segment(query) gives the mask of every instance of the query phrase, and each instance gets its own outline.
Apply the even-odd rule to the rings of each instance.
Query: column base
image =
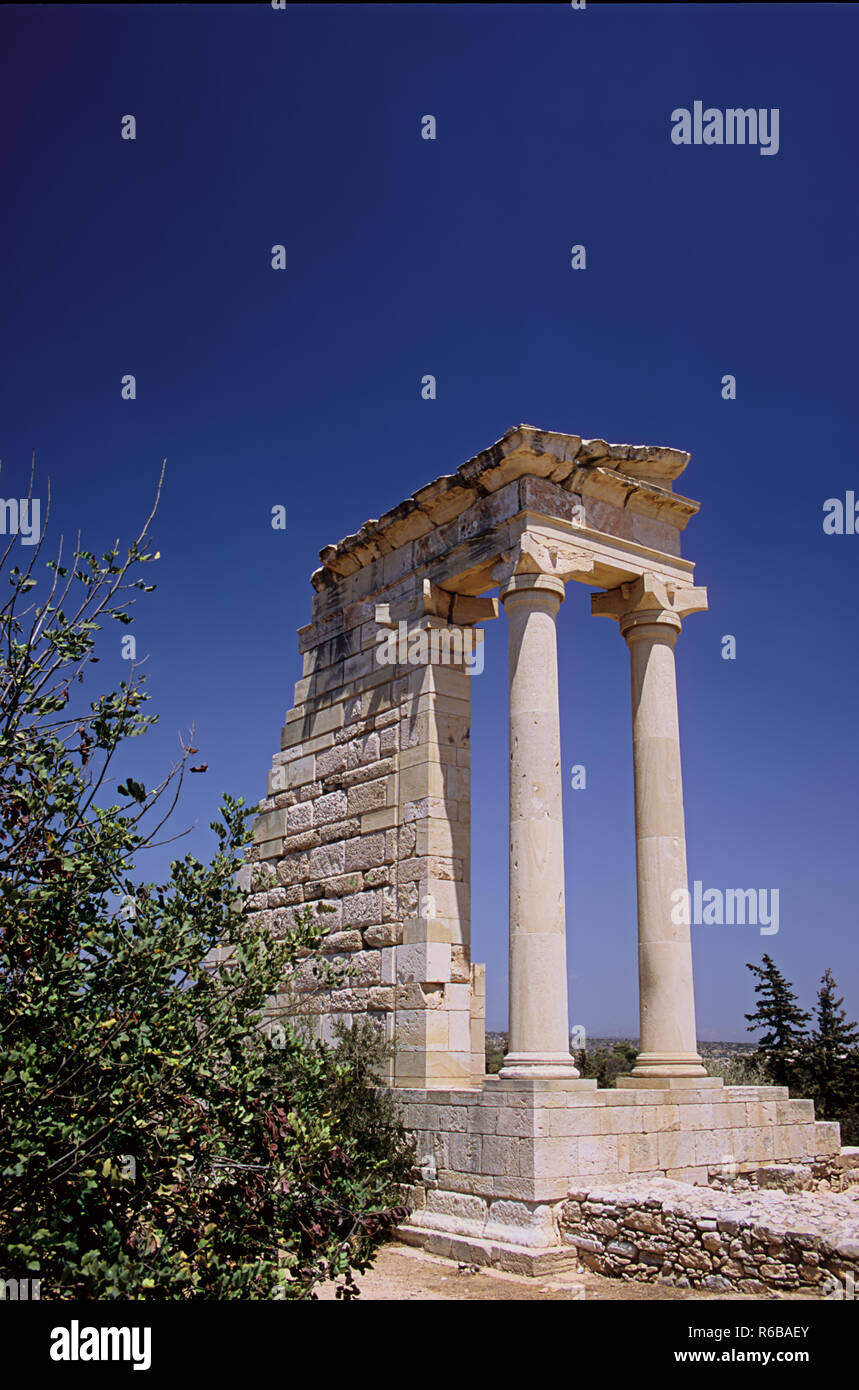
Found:
[[[706,1078],[708,1074],[700,1056],[696,1053],[673,1053],[643,1052],[638,1055],[631,1075],[635,1077],[672,1079],[680,1077]]]
[[[617,1089],[637,1089],[672,1090],[679,1089],[714,1090],[724,1087],[724,1082],[721,1077],[699,1076],[637,1076],[633,1073],[617,1077],[615,1083]]]
[[[560,1053],[508,1053],[504,1058],[502,1067],[498,1075],[502,1078],[516,1078],[520,1079],[543,1078],[550,1079],[579,1078],[580,1074],[569,1054]]]

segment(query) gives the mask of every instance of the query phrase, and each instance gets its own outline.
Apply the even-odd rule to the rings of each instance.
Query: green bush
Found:
[[[68,567],[53,563],[47,592],[33,604],[35,552],[26,573],[9,572],[11,594],[0,612],[0,1234],[0,1271],[5,1278],[41,1278],[43,1299],[146,1299],[311,1297],[319,1279],[340,1278],[347,1297],[354,1291],[352,1278],[403,1214],[399,1196],[405,1149],[389,1103],[367,1084],[376,1053],[356,1034],[331,1050],[302,1039],[287,1016],[278,1057],[262,1026],[271,997],[290,997],[290,980],[311,962],[326,979],[324,917],[304,908],[276,926],[252,908],[235,883],[251,814],[240,801],[224,797],[212,860],[174,859],[166,883],[140,881],[136,863],[176,801],[190,746],[173,772],[153,789],[130,776],[111,785],[108,775],[117,752],[151,725],[139,676],[73,712],[73,699],[94,656],[95,635],[105,622],[129,623],[130,592],[152,588],[130,574],[153,559],[142,534],[121,560],[116,547],[101,558],[79,549]]]
[[[721,1077],[726,1085],[771,1085],[765,1060],[755,1053],[746,1054],[738,1053],[725,1058],[713,1059],[705,1059],[705,1065],[708,1075],[714,1077]]]
[[[615,1043],[612,1048],[600,1048],[580,1051],[576,1055],[576,1066],[582,1078],[596,1079],[599,1089],[613,1088],[618,1076],[631,1073],[637,1057],[637,1051],[629,1043]]]

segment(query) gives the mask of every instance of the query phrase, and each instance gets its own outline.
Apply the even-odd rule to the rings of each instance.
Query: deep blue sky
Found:
[[[824,967],[832,966],[852,1016],[859,1014],[857,926],[857,536],[824,536],[822,502],[859,486],[857,462],[855,63],[859,18],[852,6],[680,5],[291,6],[283,13],[260,5],[7,7],[0,18],[3,372],[0,423],[3,497],[21,495],[34,446],[41,488],[51,477],[54,533],[81,531],[92,550],[131,533],[146,512],[164,454],[169,468],[158,526],[158,585],[135,626],[161,725],[139,749],[138,775],[153,782],[193,720],[207,775],[191,779],[177,825],[199,823],[187,846],[208,853],[208,824],[223,789],[258,800],[300,668],[294,630],[308,619],[316,552],[494,441],[517,421],[614,441],[671,444],[693,453],[679,489],[703,502],[683,540],[712,609],[689,620],[677,648],[690,874],[709,887],[779,888],[781,929],[773,938],[746,927],[693,927],[700,1037],[744,1039],[753,983],[743,964],[769,950],[809,1005]],[[587,587],[571,584],[559,621],[564,762],[586,764],[589,788],[565,795],[571,1020],[594,1034],[637,1032],[633,818],[628,657],[615,624],[590,618]],[[490,1028],[506,1024],[506,634],[502,620],[488,631],[486,672],[473,682],[473,957],[487,962]],[[780,151],[672,145],[669,113],[699,99],[709,106],[780,108]],[[101,678],[122,679],[118,628],[102,646]],[[587,271],[569,269],[571,244],[587,245]],[[137,375],[138,400],[120,400],[120,377]],[[420,399],[422,374],[437,375],[438,400]],[[269,268],[273,243],[287,246],[287,271]],[[721,400],[722,374],[737,375],[737,401]],[[420,117],[437,116],[438,140],[420,139]],[[737,636],[737,661],[721,660],[722,634]],[[269,527],[274,504],[287,506],[287,532]],[[136,115],[137,141],[120,139],[121,117]]]

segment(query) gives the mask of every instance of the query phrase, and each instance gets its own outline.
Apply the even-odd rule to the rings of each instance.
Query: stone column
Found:
[[[707,608],[706,589],[673,584],[656,575],[649,574],[610,592],[592,595],[592,612],[617,619],[630,650],[632,692],[641,1050],[632,1076],[642,1080],[705,1077],[707,1072],[697,1051],[689,913],[677,912],[678,890],[688,891],[674,647],[684,615]]]
[[[510,719],[509,1010],[509,1046],[500,1075],[504,1077],[575,1078],[579,1076],[570,1054],[567,992],[561,762],[556,629],[554,622],[564,596],[564,581],[556,575],[532,572],[507,575],[499,590],[509,623]]]

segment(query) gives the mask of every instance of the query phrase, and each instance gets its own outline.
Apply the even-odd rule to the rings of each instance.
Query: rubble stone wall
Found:
[[[855,1298],[859,1271],[859,1192],[819,1195],[764,1191],[742,1194],[717,1191],[654,1178],[615,1185],[582,1185],[572,1190],[559,1219],[564,1242],[576,1248],[580,1262],[591,1270],[640,1282],[661,1282],[678,1286],[763,1295],[773,1290],[785,1291],[804,1288],[831,1299]]]

